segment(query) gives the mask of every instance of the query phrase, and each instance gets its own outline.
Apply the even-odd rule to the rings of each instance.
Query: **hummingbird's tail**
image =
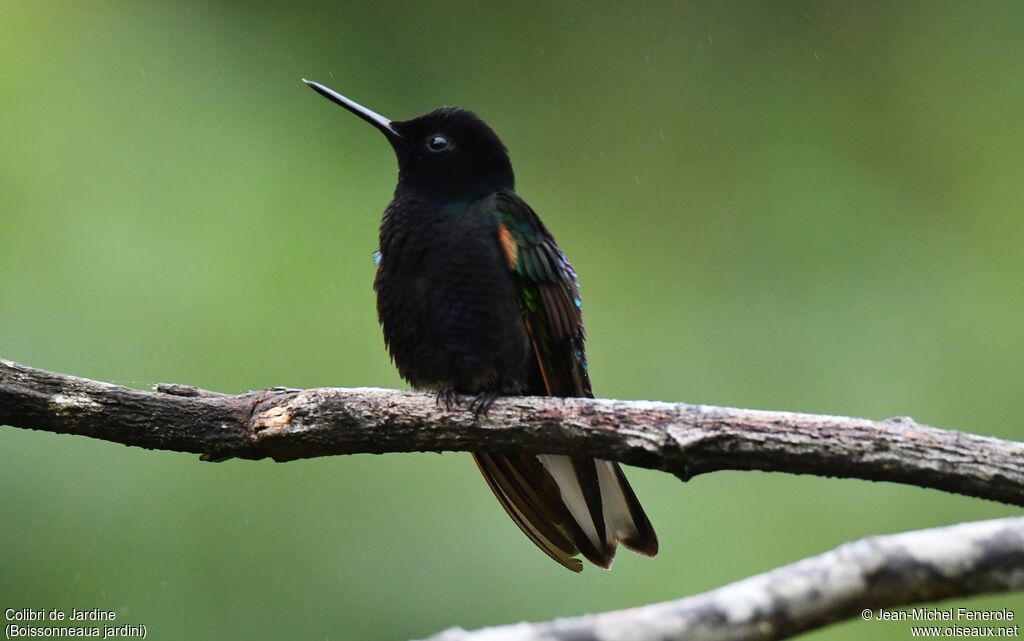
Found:
[[[500,455],[475,453],[474,458],[492,490],[509,515],[535,544],[557,562],[576,573],[582,570],[582,563],[575,556],[580,553],[594,564],[604,568],[611,567],[618,542],[642,554],[654,556],[659,548],[656,534],[619,466],[615,462],[558,455]]]
[[[562,455],[542,455],[537,457],[558,486],[561,499],[578,527],[595,549],[603,551],[600,555],[588,554],[587,546],[579,545],[581,552],[592,562],[602,567],[609,568],[614,558],[617,543],[621,542],[628,548],[652,557],[659,551],[657,537],[642,507],[617,463],[608,460],[578,458]]]
[[[655,531],[625,476],[617,462],[602,460],[595,460],[599,478],[606,528],[610,532],[609,536],[620,542],[633,551],[652,557],[658,553],[658,540]]]

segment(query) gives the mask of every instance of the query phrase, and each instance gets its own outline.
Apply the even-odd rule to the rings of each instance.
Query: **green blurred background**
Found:
[[[382,346],[371,289],[377,222],[396,179],[393,155],[380,134],[300,84],[300,76],[320,80],[392,118],[407,118],[446,103],[475,109],[501,134],[512,153],[520,192],[537,209],[577,267],[585,296],[591,370],[597,395],[867,416],[909,415],[932,425],[1024,440],[1024,216],[1024,4],[1016,2],[561,3],[509,6],[486,3],[316,3],[299,6],[222,3],[6,2],[0,38],[0,356],[26,364],[141,388],[166,380],[232,392],[277,385],[403,387]],[[664,473],[629,471],[662,539],[656,561],[621,553],[614,571],[566,572],[539,553],[506,517],[465,454],[360,456],[303,461],[202,463],[190,455],[140,450],[79,438],[3,428],[0,432],[0,607],[110,608],[126,623],[146,623],[153,639],[406,639],[453,625],[471,627],[625,607],[698,593],[864,536],[1021,513],[1007,506],[896,485],[757,473],[715,473],[684,484]],[[908,624],[852,622],[807,635],[814,640],[908,639]],[[955,603],[1024,609],[1014,595]]]

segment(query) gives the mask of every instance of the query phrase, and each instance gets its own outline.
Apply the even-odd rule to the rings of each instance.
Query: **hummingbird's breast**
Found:
[[[441,206],[413,196],[397,196],[386,208],[381,226],[380,245],[381,256],[374,287],[377,294],[378,315],[390,353],[402,376],[415,387],[433,389],[449,387],[466,394],[487,391],[520,393],[528,376],[529,342],[520,311],[514,281],[500,247],[493,198]]]

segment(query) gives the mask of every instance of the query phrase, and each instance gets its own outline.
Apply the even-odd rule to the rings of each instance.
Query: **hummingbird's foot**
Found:
[[[437,390],[435,403],[439,407],[443,405],[447,411],[451,411],[453,407],[458,407],[458,400],[456,391],[452,388],[446,387]]]
[[[500,394],[492,391],[486,391],[480,393],[475,396],[469,407],[476,418],[483,416],[487,416],[489,410]]]

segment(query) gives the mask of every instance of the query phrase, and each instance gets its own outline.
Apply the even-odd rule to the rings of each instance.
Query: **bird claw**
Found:
[[[435,400],[436,406],[439,407],[443,405],[446,410],[449,411],[458,406],[458,401],[457,394],[453,388],[442,388],[437,391]]]
[[[482,416],[487,416],[489,410],[500,394],[494,392],[481,392],[475,396],[470,404],[469,408],[477,419]]]

